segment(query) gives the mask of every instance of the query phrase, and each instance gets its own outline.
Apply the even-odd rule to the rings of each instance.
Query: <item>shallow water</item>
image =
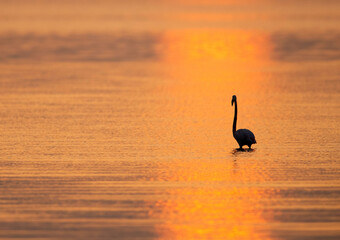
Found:
[[[0,41],[0,238],[65,239],[338,239],[340,235],[340,192],[339,137],[338,124],[340,117],[340,50],[338,22],[340,5],[335,1],[303,1],[298,6],[288,0],[283,10],[270,0],[224,4],[221,0],[207,5],[205,1],[162,4],[149,1],[143,5],[134,1],[123,4],[104,1],[100,4],[63,2],[59,5],[36,1],[38,8],[21,1],[1,2]],[[231,132],[233,116],[232,94],[237,94],[239,107],[238,128],[252,129],[258,142],[251,151],[240,152]]]

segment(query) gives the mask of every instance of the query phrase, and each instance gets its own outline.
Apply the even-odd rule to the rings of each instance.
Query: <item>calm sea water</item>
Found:
[[[340,167],[339,163],[340,77],[340,32],[339,28],[340,4],[336,1],[287,1],[284,6],[270,1],[232,1],[228,4],[224,1],[146,2],[129,1],[125,3],[101,1],[95,3],[75,1],[52,3],[41,1],[3,1],[0,5],[0,239],[291,239],[340,239]],[[248,128],[254,132],[258,143],[252,151],[239,152],[232,136],[233,109],[230,98],[237,94],[239,110],[238,128]]]

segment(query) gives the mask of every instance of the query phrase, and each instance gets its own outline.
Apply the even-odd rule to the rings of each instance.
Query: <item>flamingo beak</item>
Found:
[[[233,106],[234,101],[232,99],[231,104]]]

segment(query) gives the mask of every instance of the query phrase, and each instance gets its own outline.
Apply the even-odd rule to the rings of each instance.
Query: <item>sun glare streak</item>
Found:
[[[167,166],[167,171],[159,173],[153,180],[156,181],[168,181],[171,187],[166,191],[167,199],[159,200],[155,206],[155,210],[149,213],[153,218],[161,219],[161,223],[157,227],[159,239],[207,239],[211,238],[218,239],[270,239],[266,233],[265,225],[271,215],[267,213],[265,218],[263,212],[265,208],[263,201],[269,197],[274,197],[275,192],[266,192],[259,188],[252,187],[248,184],[254,182],[266,182],[268,177],[265,172],[257,171],[256,163],[251,164],[246,168],[238,166],[237,162],[229,162],[224,160],[216,161],[200,161],[196,163],[189,161],[174,160]],[[261,232],[253,226],[262,226]],[[163,170],[165,165],[158,168]]]
[[[238,86],[242,92],[241,85],[248,81],[259,82],[262,80],[255,70],[260,68],[270,63],[270,54],[273,47],[269,37],[265,34],[261,34],[256,32],[211,30],[207,31],[199,30],[189,30],[187,31],[176,31],[166,33],[163,38],[163,48],[161,52],[166,70],[171,76],[184,82],[205,82],[204,88],[209,87],[214,88],[214,86],[223,89]]]
[[[149,213],[152,218],[160,219],[160,223],[156,227],[160,239],[270,239],[265,227],[270,215],[269,210],[263,217],[264,206],[263,199],[274,196],[274,192],[266,192],[258,188],[250,187],[252,182],[262,183],[266,181],[267,177],[266,172],[258,171],[256,162],[248,162],[247,168],[240,167],[236,162],[231,162],[224,159],[217,160],[202,159],[211,150],[211,146],[223,148],[226,143],[225,114],[226,109],[225,97],[227,92],[235,89],[239,92],[246,91],[250,82],[262,82],[261,75],[254,74],[252,69],[263,66],[269,62],[271,46],[269,39],[264,35],[256,33],[241,31],[217,31],[190,30],[168,32],[164,35],[160,52],[166,73],[173,78],[172,87],[167,88],[173,102],[165,106],[167,115],[162,134],[167,140],[172,137],[178,151],[198,153],[201,159],[187,160],[175,159],[168,162],[160,162],[157,168],[163,171],[155,173],[151,181],[168,181],[170,186],[166,191],[167,198],[159,200],[155,206],[154,210]],[[221,124],[221,137],[206,130],[217,124]],[[178,98],[186,99],[187,105],[175,105]],[[174,124],[171,119],[183,119],[180,126]],[[195,138],[195,132],[200,132],[204,138]],[[186,122],[186,119],[197,119],[197,122]],[[177,139],[175,129],[182,132]],[[209,97],[209,105],[205,102]]]
[[[270,50],[270,43],[267,36],[245,31],[228,31],[216,30],[217,31],[192,30],[188,31],[167,32],[164,37],[164,42],[166,45],[166,51],[164,51],[164,60],[171,62],[181,62],[206,59],[231,63],[242,64],[240,63],[255,64],[260,64],[268,60],[268,54]]]

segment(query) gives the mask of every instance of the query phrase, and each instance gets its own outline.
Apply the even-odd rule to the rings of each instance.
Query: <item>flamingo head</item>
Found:
[[[233,95],[232,98],[231,104],[233,107],[233,103],[236,102],[236,95]]]

